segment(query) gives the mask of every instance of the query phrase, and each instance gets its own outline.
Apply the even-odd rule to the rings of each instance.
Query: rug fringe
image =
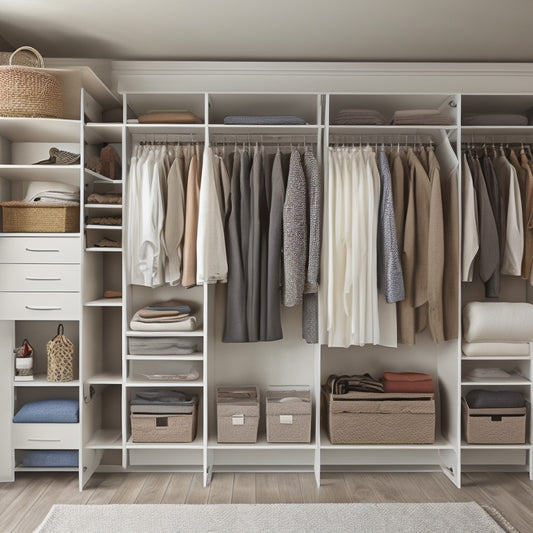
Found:
[[[497,509],[491,506],[485,505],[480,505],[498,524],[501,527],[508,533],[520,533],[520,531],[513,526]]]

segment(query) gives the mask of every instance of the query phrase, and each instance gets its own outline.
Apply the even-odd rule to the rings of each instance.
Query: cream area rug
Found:
[[[163,504],[159,505],[54,505],[41,525],[36,529],[36,533],[162,533],[249,532],[300,533],[304,532],[419,533],[490,533],[517,532],[494,510],[490,511],[494,519],[476,502],[461,503],[401,503],[307,504],[276,504],[176,505]]]

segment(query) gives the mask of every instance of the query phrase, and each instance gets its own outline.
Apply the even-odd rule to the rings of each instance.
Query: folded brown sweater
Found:
[[[431,374],[408,372],[384,372],[383,377],[384,392],[398,393],[402,392],[423,393],[433,393],[434,389],[433,380]]]

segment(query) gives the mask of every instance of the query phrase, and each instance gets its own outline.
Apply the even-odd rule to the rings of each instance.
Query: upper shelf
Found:
[[[0,165],[0,177],[11,180],[30,181],[61,181],[79,185],[80,179],[80,165]]]
[[[80,120],[37,118],[7,117],[0,117],[0,136],[5,138],[13,142],[74,142],[79,143],[81,127]]]

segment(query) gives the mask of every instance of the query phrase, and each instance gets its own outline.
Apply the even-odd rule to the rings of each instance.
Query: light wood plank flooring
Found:
[[[45,474],[19,473],[14,483],[0,483],[0,532],[30,533],[44,518],[54,503],[85,504],[102,504],[115,503],[128,504],[187,503],[191,504],[226,503],[401,502],[447,502],[472,501],[495,507],[522,533],[533,533],[533,484],[525,473],[472,473],[463,475],[463,489],[457,489],[442,473],[325,473],[322,477],[322,486],[317,489],[313,474],[282,473],[216,473],[209,487],[203,488],[201,474],[173,473],[123,473],[94,475],[84,491],[79,492],[77,475],[70,473]]]

